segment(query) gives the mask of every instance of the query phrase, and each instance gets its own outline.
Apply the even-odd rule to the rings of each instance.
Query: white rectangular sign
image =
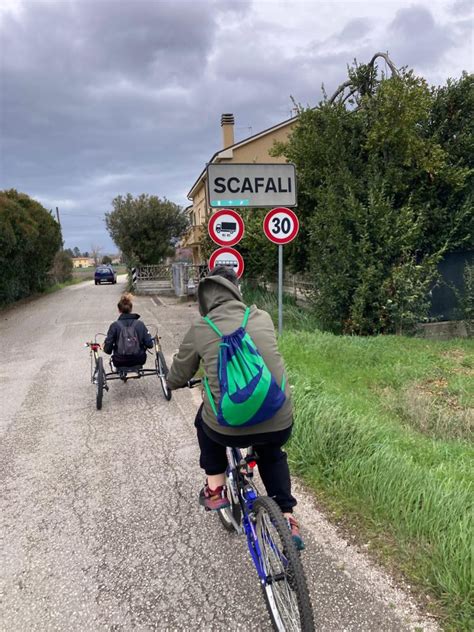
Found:
[[[209,164],[207,168],[208,202],[212,208],[243,207],[274,207],[278,206],[291,207],[297,205],[296,190],[296,173],[294,164],[281,164],[230,163],[226,164]]]

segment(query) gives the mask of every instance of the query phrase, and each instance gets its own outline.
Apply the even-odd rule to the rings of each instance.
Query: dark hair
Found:
[[[118,308],[121,313],[126,314],[131,313],[133,307],[132,300],[131,301],[132,297],[130,294],[123,294],[120,299],[117,305]]]
[[[207,277],[216,276],[221,276],[231,282],[238,287],[238,279],[236,274],[234,268],[230,267],[231,266],[218,265],[211,270],[208,274]]]

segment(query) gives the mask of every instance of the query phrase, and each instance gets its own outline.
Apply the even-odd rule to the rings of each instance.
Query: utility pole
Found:
[[[56,205],[56,211],[57,221],[59,225],[61,238],[61,249],[63,249],[64,243],[62,232],[61,222],[60,221],[59,209]]]

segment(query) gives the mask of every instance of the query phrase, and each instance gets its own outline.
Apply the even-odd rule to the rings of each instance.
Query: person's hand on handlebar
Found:
[[[187,387],[189,388],[193,388],[198,385],[202,383],[202,379],[200,378],[193,378],[187,382]]]
[[[192,379],[187,381],[184,385],[177,387],[172,388],[167,381],[167,387],[171,390],[178,390],[182,388],[193,388],[198,385],[201,384],[202,380],[201,378],[194,378]]]

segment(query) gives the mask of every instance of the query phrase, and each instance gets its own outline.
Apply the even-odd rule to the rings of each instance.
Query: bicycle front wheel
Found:
[[[158,351],[157,355],[156,364],[157,371],[160,381],[164,396],[167,401],[171,401],[172,394],[171,390],[167,387],[166,377],[168,373],[168,370],[164,356],[162,352]]]
[[[274,628],[279,632],[311,632],[315,629],[311,603],[305,575],[299,554],[293,541],[286,521],[280,509],[274,500],[268,497],[258,497],[254,503],[254,507],[256,522],[256,531],[261,560],[266,577],[263,589],[265,598]]]

